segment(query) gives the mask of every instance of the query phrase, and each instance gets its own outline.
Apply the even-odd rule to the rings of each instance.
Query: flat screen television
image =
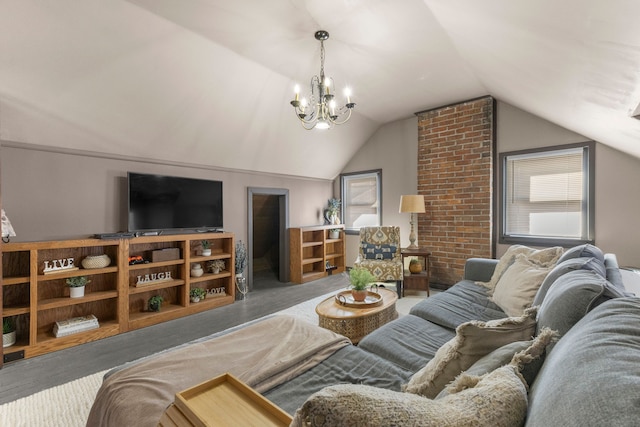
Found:
[[[147,174],[128,172],[128,232],[175,230],[193,230],[198,231],[223,229],[223,189],[221,181],[199,179]]]

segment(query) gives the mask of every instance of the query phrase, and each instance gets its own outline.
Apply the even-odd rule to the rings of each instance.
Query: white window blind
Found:
[[[347,229],[358,229],[365,226],[376,226],[381,224],[380,215],[380,171],[360,173],[348,174],[341,175],[341,182],[343,213],[343,220],[344,224]]]
[[[592,228],[590,210],[592,194],[589,184],[588,146],[580,146],[571,148],[511,155],[507,154],[503,157],[504,178],[503,187],[503,237],[515,237],[551,239],[563,239],[577,241],[587,241],[593,239],[590,232]]]

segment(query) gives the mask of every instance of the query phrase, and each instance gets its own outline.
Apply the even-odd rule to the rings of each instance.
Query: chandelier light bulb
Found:
[[[351,103],[350,102],[350,97],[352,93],[350,88],[349,87],[345,87],[344,92],[343,90],[344,96],[345,96],[347,100],[347,104]]]
[[[300,87],[297,83],[294,88],[295,96],[295,101],[298,101],[299,99]]]

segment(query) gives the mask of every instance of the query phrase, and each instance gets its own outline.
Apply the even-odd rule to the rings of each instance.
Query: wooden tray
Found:
[[[375,292],[367,291],[367,295],[364,301],[360,302],[354,300],[350,290],[342,291],[335,295],[335,299],[337,304],[348,307],[363,308],[375,307],[381,305],[383,301],[381,295]]]
[[[239,426],[243,425],[268,426],[289,426],[292,420],[291,416],[232,375],[227,373],[176,394],[175,401],[176,406],[194,426],[204,427],[209,426]]]

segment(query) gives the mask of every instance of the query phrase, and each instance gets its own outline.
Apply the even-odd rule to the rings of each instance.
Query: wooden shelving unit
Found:
[[[323,226],[315,226],[290,228],[289,232],[290,242],[290,278],[293,283],[303,283],[321,278],[331,274],[345,271],[345,248],[344,225],[325,225]],[[339,237],[333,239],[328,236],[331,229],[340,229]],[[327,265],[332,266],[327,269]]]
[[[2,301],[1,314],[3,318],[12,317],[16,324],[17,341],[15,345],[3,349],[4,360],[28,358],[140,328],[233,303],[235,299],[234,268],[234,235],[230,233],[204,233],[183,235],[152,236],[114,240],[87,239],[58,241],[2,244]],[[52,334],[55,322],[89,314],[96,315],[100,328],[57,338]],[[146,260],[151,260],[151,251],[176,247],[179,251],[179,259],[128,265],[129,256],[141,256]],[[217,274],[209,273],[197,278],[189,277],[190,265],[200,262],[205,269],[206,262],[215,259],[225,260],[226,269]],[[75,276],[89,276],[91,282],[86,288],[85,297],[70,299],[66,279]],[[192,287],[210,288],[225,288],[223,293],[196,303],[190,303],[189,292]],[[72,258],[77,269],[44,274],[44,262]],[[104,268],[84,269],[81,262],[86,256],[108,254],[112,264]],[[171,273],[171,280],[136,286],[138,275]],[[161,295],[164,300],[160,313],[147,310],[147,300],[153,295]],[[211,256],[200,256],[202,240],[209,240],[212,250]]]

